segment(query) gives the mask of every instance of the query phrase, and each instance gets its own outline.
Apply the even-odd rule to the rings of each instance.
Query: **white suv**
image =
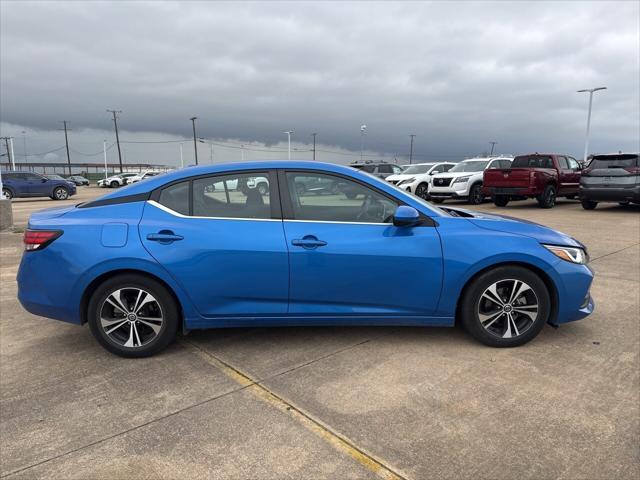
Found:
[[[509,168],[513,158],[503,157],[493,157],[491,158],[476,158],[468,159],[458,163],[447,172],[436,175],[432,178],[432,183],[429,193],[431,200],[437,203],[441,203],[446,199],[450,198],[457,199],[468,199],[468,203],[476,205],[482,203],[484,196],[482,193],[482,183],[484,170],[498,168]]]
[[[433,176],[437,174],[449,171],[455,164],[450,162],[431,162],[411,165],[406,168],[401,175],[394,175],[386,179],[400,188],[416,195],[427,200],[429,196],[428,192],[430,188]]]
[[[147,171],[142,173],[141,173],[129,178],[128,182],[129,184],[136,183],[143,180],[150,178],[150,177],[158,175],[161,172]]]
[[[103,188],[108,187],[113,188],[117,188],[127,184],[129,179],[138,174],[132,173],[123,173],[121,174],[117,174],[104,179],[99,180],[97,183],[98,186]]]

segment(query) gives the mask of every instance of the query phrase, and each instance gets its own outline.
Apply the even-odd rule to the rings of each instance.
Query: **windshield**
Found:
[[[427,172],[434,164],[424,164],[422,165],[413,165],[406,168],[402,173],[403,175],[408,174],[422,174]]]
[[[487,165],[489,161],[487,160],[485,161],[464,161],[457,164],[448,171],[450,172],[478,172],[484,170]]]

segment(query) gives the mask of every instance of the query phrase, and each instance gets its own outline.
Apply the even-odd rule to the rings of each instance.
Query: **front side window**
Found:
[[[288,188],[292,206],[294,219],[299,220],[357,223],[390,223],[398,206],[397,202],[382,194],[362,184],[341,177],[317,173],[288,172],[286,175]],[[301,187],[299,185],[316,184],[326,184],[330,183],[334,186],[325,194],[317,194]]]
[[[193,216],[235,218],[264,219],[270,219],[271,215],[269,191],[269,175],[266,171],[212,176],[193,180]]]
[[[570,157],[566,157],[570,168],[575,171],[580,170],[580,167],[578,163],[574,158]]]

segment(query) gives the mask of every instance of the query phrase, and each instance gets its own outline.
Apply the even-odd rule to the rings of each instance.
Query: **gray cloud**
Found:
[[[581,88],[604,85],[610,89],[597,94],[594,105],[592,148],[597,151],[640,149],[639,33],[640,8],[638,2],[501,2],[395,3],[271,2],[239,3],[187,2],[1,2],[0,118],[6,135],[12,125],[42,134],[58,127],[58,119],[69,119],[99,149],[99,138],[111,127],[105,107],[123,109],[121,124],[133,137],[152,131],[173,138],[190,135],[190,115],[199,115],[198,132],[204,137],[273,144],[283,141],[282,131],[293,127],[297,140],[305,144],[316,131],[322,143],[356,151],[360,148],[359,124],[368,124],[367,147],[380,153],[407,155],[409,133],[416,133],[416,155],[424,157],[460,157],[486,150],[488,140],[497,140],[501,151],[514,153],[530,151],[562,151],[580,155],[584,138],[587,97],[574,92]],[[158,156],[175,158],[175,151]]]

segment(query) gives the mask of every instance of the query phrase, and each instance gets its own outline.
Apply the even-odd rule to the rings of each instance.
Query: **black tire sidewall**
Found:
[[[551,297],[545,283],[537,274],[526,268],[517,266],[500,266],[485,272],[472,281],[465,290],[460,307],[460,320],[465,329],[477,340],[486,345],[499,348],[506,348],[519,346],[528,342],[537,336],[547,322],[551,312]],[[478,307],[482,293],[493,283],[507,279],[513,279],[525,281],[534,291],[538,299],[539,309],[537,318],[533,325],[523,334],[515,338],[505,339],[494,336],[485,330],[478,317]]]
[[[476,184],[472,185],[469,191],[468,203],[474,205],[478,205],[482,203],[483,199],[483,197],[481,193],[482,185],[480,184]],[[480,193],[476,192],[480,191]]]
[[[509,202],[510,200],[508,196],[504,196],[500,195],[502,196],[496,196],[493,201],[496,206],[502,207],[506,206]]]
[[[148,357],[164,349],[175,339],[180,317],[178,307],[171,292],[157,281],[142,275],[127,274],[113,277],[97,287],[90,299],[87,311],[87,318],[91,332],[101,345],[110,352],[123,357],[130,358]],[[120,346],[109,339],[99,323],[100,308],[109,294],[118,289],[128,287],[144,289],[153,295],[160,305],[163,313],[163,325],[161,331],[153,341],[147,345],[133,349]]]
[[[539,206],[542,208],[552,208],[555,204],[555,197],[557,193],[555,186],[551,185],[547,185],[538,200]],[[550,197],[552,191],[554,195],[552,200]]]

